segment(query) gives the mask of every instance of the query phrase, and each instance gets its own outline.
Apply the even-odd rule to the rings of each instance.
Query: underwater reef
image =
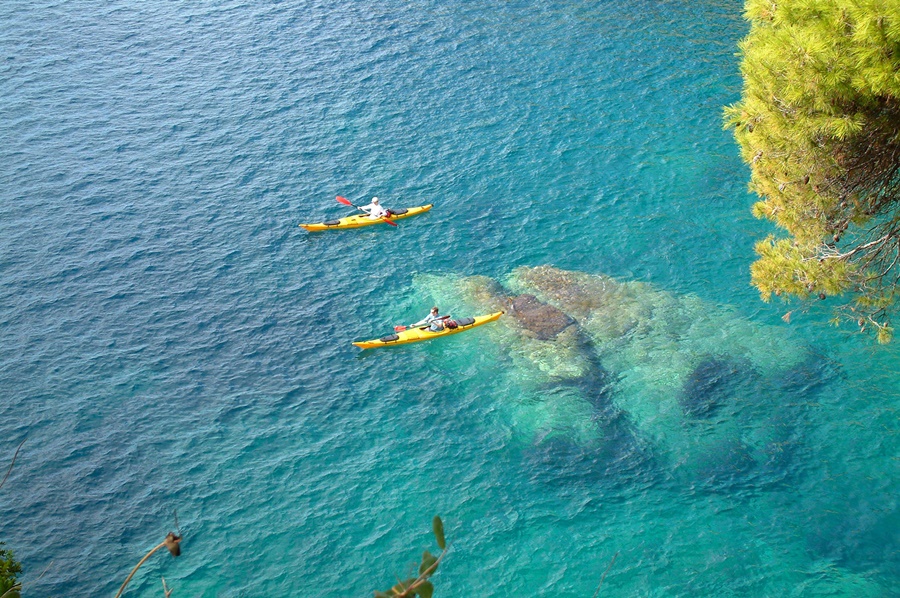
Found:
[[[806,347],[794,339],[786,328],[755,323],[728,307],[710,304],[695,296],[672,294],[641,282],[622,281],[606,276],[542,266],[518,268],[499,281],[485,276],[417,275],[413,282],[417,297],[428,296],[439,305],[450,306],[461,316],[504,310],[508,314],[483,331],[503,362],[501,390],[502,432],[531,449],[542,462],[553,455],[605,454],[610,467],[635,468],[652,458],[667,475],[714,486],[788,475],[791,450],[795,450],[794,429],[802,415],[803,393],[816,392],[817,384],[808,384],[798,393],[796,379],[814,379],[818,374]]]

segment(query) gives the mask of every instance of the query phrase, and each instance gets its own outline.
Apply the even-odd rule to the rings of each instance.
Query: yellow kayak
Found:
[[[403,344],[427,340],[459,333],[498,319],[504,312],[500,311],[492,314],[475,317],[461,318],[456,320],[457,328],[446,328],[441,331],[433,332],[428,330],[427,326],[407,329],[378,339],[354,342],[352,344],[363,349],[383,347]]]
[[[305,223],[298,225],[308,231],[321,231],[335,229],[344,229],[355,228],[377,224],[381,224],[386,222],[385,218],[372,219],[366,214],[363,213],[339,219],[327,221],[320,223]],[[422,206],[392,210],[393,214],[386,220],[392,221],[402,219],[421,214],[428,211],[432,208],[432,204],[427,204]]]

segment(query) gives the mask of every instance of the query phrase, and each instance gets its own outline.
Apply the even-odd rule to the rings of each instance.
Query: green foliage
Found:
[[[433,584],[428,580],[436,571],[441,560],[446,552],[446,544],[444,535],[443,524],[439,516],[435,516],[432,523],[433,530],[438,545],[442,551],[439,556],[435,556],[428,551],[424,551],[421,562],[418,566],[418,577],[410,578],[400,581],[387,591],[378,591],[374,593],[375,598],[410,598],[415,595],[421,598],[432,598],[434,590]]]
[[[22,572],[21,565],[14,558],[12,551],[2,548],[4,543],[0,542],[0,597],[5,598],[19,598],[19,585],[17,581],[17,575]]]
[[[443,523],[439,516],[435,516],[432,523],[433,527],[433,531],[435,535],[438,546],[443,550],[446,548],[446,544],[444,534]]]
[[[760,259],[752,266],[752,282],[767,300],[773,294],[804,300],[846,294],[850,301],[837,308],[843,319],[850,318],[877,331],[879,342],[890,338],[889,315],[895,307],[893,289],[900,279],[896,267],[900,253],[900,1],[888,0],[746,0],[745,15],[752,25],[749,34],[739,45],[744,86],[741,101],[725,109],[725,125],[733,130],[744,160],[751,166],[750,188],[762,198],[753,208],[755,216],[769,219],[787,231],[788,239],[766,239],[755,246]]]
[[[419,573],[420,575],[424,574],[436,565],[438,559],[428,551],[424,551],[421,563],[419,567]]]

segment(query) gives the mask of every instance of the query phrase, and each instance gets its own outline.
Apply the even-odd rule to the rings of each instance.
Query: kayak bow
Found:
[[[459,333],[498,319],[505,312],[501,311],[492,314],[475,317],[457,319],[458,328],[448,328],[435,332],[428,330],[427,326],[407,329],[403,331],[394,333],[377,339],[353,342],[352,344],[362,349],[376,348],[403,344],[427,340]]]
[[[362,227],[377,224],[382,224],[386,222],[385,218],[371,219],[367,214],[358,214],[335,220],[331,220],[320,223],[305,223],[298,225],[308,231],[321,231],[335,229],[345,229]],[[421,214],[431,209],[433,204],[426,204],[426,205],[408,208],[399,209],[392,211],[392,215],[387,218],[392,221],[402,219]]]

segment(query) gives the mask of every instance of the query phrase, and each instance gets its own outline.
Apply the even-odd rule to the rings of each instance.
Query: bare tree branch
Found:
[[[22,440],[22,442],[18,445],[8,469],[2,481],[0,481],[0,489],[4,485],[8,478],[12,470],[17,457],[19,453],[27,438]]]

